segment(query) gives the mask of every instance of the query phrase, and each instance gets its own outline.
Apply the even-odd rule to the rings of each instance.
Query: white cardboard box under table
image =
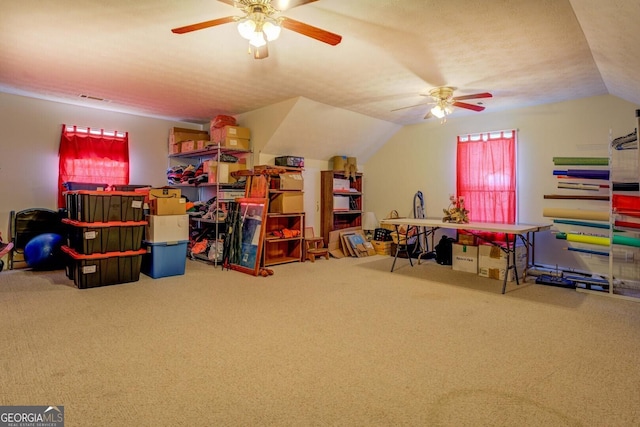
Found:
[[[468,272],[475,274],[478,274],[478,246],[456,244],[455,242],[452,246],[452,270]]]

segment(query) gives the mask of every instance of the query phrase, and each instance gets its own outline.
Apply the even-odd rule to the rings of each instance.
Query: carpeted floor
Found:
[[[500,295],[501,283],[427,262],[411,268],[405,260],[390,274],[391,258],[378,256],[356,259],[324,260],[275,266],[273,277],[255,277],[188,260],[186,275],[155,280],[141,274],[139,282],[78,291],[62,272],[3,271],[0,275],[0,324],[2,328],[0,405],[65,405],[66,426],[563,426],[640,426],[640,303],[528,283],[508,286],[506,295]]]

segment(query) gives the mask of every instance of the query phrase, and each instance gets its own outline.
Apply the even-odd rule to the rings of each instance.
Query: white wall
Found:
[[[305,158],[305,165],[302,174],[304,181],[304,199],[305,221],[305,227],[313,227],[315,235],[320,235],[320,225],[321,217],[320,217],[321,171],[330,169],[329,161],[325,160],[317,160]],[[257,164],[266,165],[274,165],[274,158],[283,154],[275,154],[261,153],[256,158]]]
[[[193,124],[137,116],[36,99],[4,93],[0,93],[0,227],[4,240],[8,241],[9,212],[30,208],[46,208],[55,210],[57,206],[58,152],[62,124],[84,126],[129,132],[130,162],[130,184],[166,185],[166,175],[169,129],[174,126],[200,128]]]
[[[596,202],[544,200],[544,194],[558,194],[552,158],[556,156],[608,157],[609,130],[615,137],[629,134],[635,127],[635,110],[639,107],[612,96],[607,95],[573,101],[538,106],[498,113],[485,113],[450,119],[442,126],[437,120],[406,127],[391,138],[366,164],[366,173],[364,177],[364,199],[366,210],[373,210],[379,219],[384,218],[391,209],[397,209],[402,216],[412,216],[414,194],[419,190],[424,193],[427,217],[441,217],[443,208],[447,208],[449,195],[456,192],[456,135],[506,129],[518,129],[518,221],[526,223],[552,222],[542,216],[543,207],[566,207],[588,209],[608,209],[606,202]],[[538,237],[537,262],[552,265],[565,264],[577,269],[584,268],[592,261],[576,253],[565,251],[566,242],[556,241],[550,232]]]

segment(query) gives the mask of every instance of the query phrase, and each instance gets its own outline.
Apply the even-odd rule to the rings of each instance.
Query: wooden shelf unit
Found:
[[[346,228],[362,226],[362,220],[363,207],[362,192],[363,188],[362,183],[362,173],[357,173],[354,178],[349,179],[349,190],[344,190],[336,189],[334,185],[334,179],[346,179],[344,172],[334,171],[321,171],[321,235],[325,242],[329,242],[329,232]],[[336,206],[334,202],[341,199],[336,199],[336,197],[348,197],[349,203],[347,208]]]
[[[272,200],[279,195],[285,193],[302,195],[303,190],[279,189],[280,174],[299,174],[301,179],[302,168],[275,166],[259,166],[254,166],[254,171],[246,187],[246,197],[262,197],[266,195],[269,200],[265,226],[265,237],[262,255],[262,263],[263,267],[292,262],[303,262],[304,248],[305,213],[302,208],[300,212],[272,212]],[[277,237],[273,235],[273,231],[280,231],[284,229],[293,230],[298,234],[293,237]]]
[[[303,253],[304,236],[303,236],[305,217],[304,213],[281,214],[275,213],[267,213],[267,219],[265,244],[263,254],[263,266],[267,266],[291,262],[298,262],[302,261]],[[292,237],[272,237],[273,231],[279,231],[285,228],[299,231],[299,235]]]

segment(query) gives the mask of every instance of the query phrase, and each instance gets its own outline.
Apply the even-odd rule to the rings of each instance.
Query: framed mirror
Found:
[[[265,224],[267,213],[267,199],[247,198],[238,198],[236,201],[236,210],[231,232],[232,245],[232,253],[229,260],[231,269],[243,272],[257,276],[259,273],[265,234]]]

